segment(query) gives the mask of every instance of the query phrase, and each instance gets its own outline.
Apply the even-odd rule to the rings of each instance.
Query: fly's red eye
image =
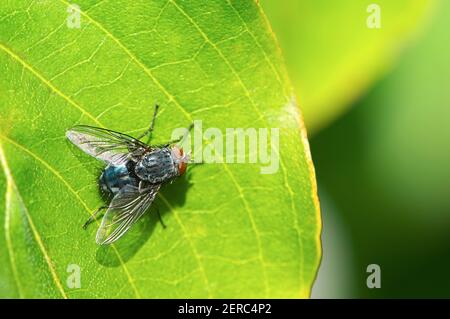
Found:
[[[188,163],[181,161],[183,162],[180,162],[178,166],[179,174],[180,176],[184,174],[186,172],[187,164]]]

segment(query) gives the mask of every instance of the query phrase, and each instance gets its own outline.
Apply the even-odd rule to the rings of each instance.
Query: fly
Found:
[[[106,129],[83,125],[78,125],[67,131],[66,136],[72,143],[88,154],[105,162],[106,166],[99,179],[100,189],[112,198],[108,206],[101,207],[94,212],[83,227],[92,222],[100,211],[107,209],[96,235],[96,242],[101,245],[110,244],[122,237],[140,218],[151,206],[161,186],[165,183],[172,181],[185,173],[190,158],[177,143],[181,142],[185,136],[160,145],[150,145],[151,138],[158,109],[158,105],[156,105],[149,129],[135,139],[129,135]],[[148,134],[148,144],[139,141]],[[187,132],[194,126],[192,124]]]

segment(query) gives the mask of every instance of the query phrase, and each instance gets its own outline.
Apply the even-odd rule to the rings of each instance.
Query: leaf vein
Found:
[[[25,215],[29,224],[36,242],[44,257],[49,269],[54,282],[57,288],[60,292],[64,299],[67,299],[67,296],[62,285],[61,281],[58,276],[54,267],[53,262],[48,252],[30,215],[26,207],[23,202],[23,200],[18,191],[14,179],[7,163],[5,154],[2,147],[0,145],[0,157],[7,181],[10,186],[7,192],[7,194],[11,192],[12,189],[16,189],[17,196],[24,208]]]
[[[87,211],[92,216],[92,212],[87,205],[81,198],[68,182],[60,175],[58,171],[32,151],[5,136],[0,136],[4,140],[15,146],[39,162],[54,175],[63,182],[63,183],[67,188],[78,200]],[[134,292],[138,298],[140,298],[140,294],[135,285],[134,280],[131,275],[119,253],[114,245],[111,245],[115,253],[116,254],[128,280]]]
[[[0,48],[10,56],[33,74],[45,84],[53,91],[67,101],[68,103],[76,108],[91,119],[96,123],[100,125],[97,119],[92,115],[62,92],[36,70],[23,59],[8,48],[4,45],[0,43]]]
[[[179,225],[183,233],[184,238],[186,239],[196,260],[202,275],[208,295],[209,298],[212,298],[212,294],[211,294],[209,282],[207,277],[206,272],[203,266],[200,255],[197,250],[195,246],[195,245],[187,234],[185,227],[174,208],[170,205],[169,201],[161,194],[157,195],[162,199],[166,206],[173,212],[175,219]]]
[[[136,57],[127,47],[123,45],[121,41],[117,38],[97,21],[93,19],[90,15],[83,11],[80,11],[80,14],[90,21],[115,42],[130,58],[137,65],[142,68],[142,69],[152,80],[157,86],[168,98],[171,101],[175,100],[175,98],[161,83],[152,73],[150,69],[149,69],[138,59]],[[177,104],[182,112],[187,116],[189,116],[189,114],[181,105]],[[64,0],[59,0],[63,4],[68,5],[70,4]]]
[[[13,274],[17,287],[20,299],[25,297],[22,291],[22,287],[19,279],[17,267],[15,259],[15,255],[12,243],[12,240],[10,232],[10,224],[11,212],[10,205],[11,199],[12,185],[8,177],[7,170],[7,166],[6,160],[3,149],[0,143],[0,158],[7,181],[7,186],[5,196],[5,218],[4,225],[5,237],[9,254],[11,266]]]

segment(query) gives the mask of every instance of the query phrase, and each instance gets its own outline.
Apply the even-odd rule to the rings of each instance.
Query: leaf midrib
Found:
[[[10,230],[11,210],[11,201],[12,185],[10,180],[7,174],[7,167],[5,154],[2,146],[0,142],[0,161],[2,165],[5,174],[6,180],[5,205],[5,219],[4,224],[5,238],[8,252],[12,270],[14,280],[15,280],[18,292],[20,298],[23,298],[24,296],[22,289],[22,285],[19,279],[15,255],[13,248]]]
[[[45,246],[39,233],[36,228],[27,208],[25,205],[18,189],[11,171],[9,168],[3,148],[0,143],[0,161],[2,165],[5,175],[7,181],[8,187],[6,194],[9,198],[10,191],[16,190],[16,194],[20,202],[24,208],[24,212],[27,219],[29,225],[31,229],[35,240],[46,262],[54,282],[57,288],[61,294],[64,299],[67,299],[67,296],[62,285],[60,278],[59,278],[53,265],[53,262]],[[19,294],[21,294],[21,287],[19,279],[18,281],[17,271],[15,263],[12,263],[13,271],[15,274],[17,285],[19,290]],[[8,247],[10,256],[13,256],[12,245],[9,241]],[[9,213],[5,211],[5,214],[9,214]],[[5,222],[6,224],[6,217]],[[9,224],[8,227],[9,230]]]
[[[82,205],[91,217],[92,212],[87,205],[78,194],[59,172],[36,154],[30,150],[9,138],[1,134],[0,136],[3,140],[8,142],[29,155],[37,161],[39,162],[54,175],[63,182],[64,186],[69,190]],[[129,282],[136,296],[136,297],[140,298],[140,294],[137,288],[134,283],[134,279],[132,277],[115,246],[111,245],[115,254],[116,254]],[[4,168],[6,176],[8,174]],[[31,220],[31,216],[28,216],[29,220]],[[26,209],[25,203],[22,204]],[[34,226],[37,234],[38,234],[37,230]],[[99,225],[98,221],[95,222]]]

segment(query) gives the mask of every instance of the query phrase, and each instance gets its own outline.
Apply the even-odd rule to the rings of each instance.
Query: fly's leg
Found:
[[[164,229],[165,227],[166,229],[166,225],[164,223],[161,215],[159,209],[157,209],[157,211],[158,217],[160,222]]]
[[[83,229],[86,229],[89,224],[93,222],[99,213],[103,210],[108,208],[108,206],[101,206],[94,212],[84,224],[83,227]]]
[[[167,146],[178,143],[182,141],[187,137],[194,126],[194,123],[191,123],[189,127],[186,129],[186,133],[178,138],[173,140],[167,141],[169,142],[164,143],[161,145],[159,146]]]
[[[139,193],[143,193],[145,191],[149,189],[146,189],[144,185],[144,181],[140,180],[142,181],[139,181],[138,189]]]
[[[155,105],[154,111],[150,125],[151,126],[136,139],[140,139],[147,135],[148,135],[148,143],[150,143],[152,135],[152,132],[154,127],[156,116],[160,105],[156,104]]]
[[[182,137],[172,140],[169,141],[159,145],[155,145],[155,147],[160,147],[158,148],[166,147],[170,145],[175,144],[181,141],[182,139]]]
[[[158,207],[157,207],[155,203],[156,208],[156,212],[158,216],[159,220],[159,221],[163,227],[164,228],[166,228],[166,225],[164,223]]]

